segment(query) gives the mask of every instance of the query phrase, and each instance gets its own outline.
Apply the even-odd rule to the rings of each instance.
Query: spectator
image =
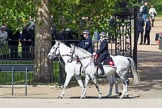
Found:
[[[1,59],[5,59],[8,58],[9,54],[8,43],[7,38],[8,40],[8,34],[6,30],[6,26],[3,26],[3,24],[0,28],[0,49],[1,47],[0,51]]]
[[[32,43],[32,37],[31,32],[29,28],[29,24],[28,23],[24,29],[23,28],[21,40],[22,48],[22,58],[26,59],[30,59],[29,58],[31,59],[31,51],[30,52],[31,48],[30,50]]]
[[[55,43],[55,40],[57,36],[57,31],[55,27],[53,26],[51,26],[50,29],[51,34],[52,38],[52,45],[56,44]]]
[[[8,38],[8,42],[10,50],[10,57],[11,59],[15,59],[19,58],[18,53],[18,48],[20,35],[20,31],[19,30],[14,33],[10,32],[12,33],[9,33]]]
[[[137,19],[137,43],[138,41],[139,36],[141,33],[141,37],[140,46],[143,42],[143,38],[144,24],[144,20],[142,18],[142,14],[139,14],[138,18]]]
[[[150,18],[147,18],[146,20],[145,33],[144,40],[144,44],[146,44],[146,39],[147,41],[147,45],[150,45],[150,35],[151,27],[151,23]]]
[[[29,20],[29,28],[30,30],[34,30],[35,28],[35,23],[32,17],[30,15]]]
[[[66,33],[65,29],[61,29],[63,30],[60,30],[59,34],[57,35],[56,40],[65,40],[65,37]]]
[[[93,52],[92,39],[90,35],[90,34],[89,30],[84,30],[83,33],[83,35],[85,39],[85,41],[83,41],[83,47],[82,48],[90,52],[90,53],[94,53]]]
[[[85,39],[83,35],[84,34],[80,34],[80,41],[79,45],[82,49],[83,48]]]
[[[157,14],[157,13],[154,7],[153,6],[152,4],[151,7],[149,10],[149,16],[151,17],[152,27],[154,26],[155,17]]]

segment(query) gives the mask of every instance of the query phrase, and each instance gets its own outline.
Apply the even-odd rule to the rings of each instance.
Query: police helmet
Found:
[[[85,30],[84,29],[83,34],[90,34],[89,30]]]
[[[106,33],[105,32],[101,32],[100,35],[101,36],[106,37]]]

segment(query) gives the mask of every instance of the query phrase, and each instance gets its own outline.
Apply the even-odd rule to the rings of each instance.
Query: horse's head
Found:
[[[48,54],[48,58],[50,59],[54,59],[53,58],[58,56],[59,54],[60,56],[60,52],[59,47],[60,43],[56,41],[55,45],[53,46]]]

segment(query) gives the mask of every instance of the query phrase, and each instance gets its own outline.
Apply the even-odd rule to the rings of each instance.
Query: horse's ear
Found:
[[[74,51],[75,49],[75,45],[74,44],[70,44],[71,47]]]
[[[58,44],[58,42],[59,41],[55,40],[55,43]]]
[[[60,44],[61,43],[57,40],[55,40],[56,43],[55,44],[59,46]]]
[[[71,48],[73,48],[73,46],[74,45],[70,44]]]

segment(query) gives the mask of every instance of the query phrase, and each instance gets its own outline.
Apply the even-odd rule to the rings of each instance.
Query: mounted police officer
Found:
[[[82,48],[88,51],[88,52],[93,53],[92,39],[90,35],[90,34],[89,30],[84,30],[83,32],[83,36],[85,39],[83,42],[83,44]]]
[[[104,75],[105,73],[103,67],[102,63],[101,65],[102,61],[104,61],[109,55],[110,57],[108,50],[108,43],[106,39],[106,33],[105,32],[101,32],[100,35],[100,50],[99,48],[96,52],[97,56],[98,54],[99,56],[96,62],[98,67],[101,69],[101,74],[99,75]]]

